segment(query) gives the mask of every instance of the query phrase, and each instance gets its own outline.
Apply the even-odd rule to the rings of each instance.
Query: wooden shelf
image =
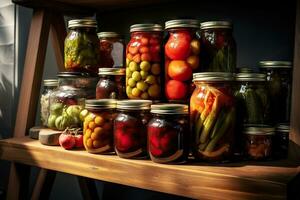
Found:
[[[293,165],[287,161],[253,163],[249,162],[225,164],[226,165],[208,165],[201,163],[194,163],[182,165],[166,165],[153,163],[149,160],[134,160],[122,159],[114,155],[100,155],[90,154],[83,150],[75,150],[69,151],[65,150],[60,147],[46,146],[42,145],[39,141],[30,139],[29,137],[23,137],[19,138],[13,138],[0,141],[0,159],[2,159],[53,170],[110,182],[146,189],[200,199],[285,199],[287,194],[287,185],[291,186],[291,180],[300,179],[298,175],[300,170],[299,166]]]

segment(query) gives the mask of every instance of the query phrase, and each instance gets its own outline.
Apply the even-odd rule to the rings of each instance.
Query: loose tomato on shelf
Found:
[[[165,52],[168,57],[173,60],[184,60],[189,56],[191,49],[190,43],[191,41],[191,37],[189,32],[185,31],[179,31],[181,32],[171,33],[171,34],[169,39],[165,46]]]
[[[166,85],[166,95],[168,99],[173,100],[180,100],[185,98],[187,94],[188,88],[188,86],[183,82],[175,80],[169,80]]]
[[[192,78],[192,70],[190,66],[184,61],[180,60],[174,60],[170,62],[168,68],[168,73],[169,77],[170,77],[175,80],[182,81],[186,81]]]

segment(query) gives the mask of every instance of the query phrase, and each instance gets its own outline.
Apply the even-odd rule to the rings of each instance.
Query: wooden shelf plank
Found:
[[[0,141],[0,159],[12,161],[43,168],[106,181],[146,189],[179,195],[199,199],[249,199],[257,198],[262,199],[286,199],[287,184],[299,174],[300,167],[292,164],[286,161],[276,162],[264,162],[259,165],[250,162],[226,164],[222,165],[209,165],[201,163],[194,163],[182,165],[169,165],[157,164],[147,160],[136,160],[122,159],[114,155],[100,155],[90,154],[83,150],[76,150],[70,151],[64,150],[60,147],[45,146],[40,144],[38,140],[33,140],[28,137],[23,137],[19,138],[13,138]]]

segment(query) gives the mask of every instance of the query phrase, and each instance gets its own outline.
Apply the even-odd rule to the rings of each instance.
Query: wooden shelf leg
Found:
[[[56,172],[54,171],[41,168],[38,175],[34,188],[32,193],[31,200],[36,200],[40,199],[45,200],[49,199],[52,188],[53,185],[55,180],[56,174]]]
[[[92,179],[79,176],[77,176],[77,177],[81,191],[83,199],[88,200],[95,200],[99,199],[97,189],[95,183],[96,182]]]

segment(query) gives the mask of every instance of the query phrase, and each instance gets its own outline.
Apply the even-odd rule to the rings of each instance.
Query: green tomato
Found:
[[[66,109],[66,113],[70,116],[75,117],[79,117],[80,113],[82,109],[82,107],[78,105],[72,105],[70,106]]]
[[[146,91],[148,88],[148,84],[142,81],[139,81],[136,86],[137,86],[138,89],[142,91]]]
[[[131,87],[135,87],[136,83],[136,81],[132,78],[131,77],[128,81],[128,85]]]
[[[68,127],[70,126],[70,122],[72,121],[69,121],[73,118],[68,117],[68,116],[64,114],[56,118],[55,123],[55,127],[59,130],[64,130]]]
[[[148,72],[146,71],[140,71],[141,76],[144,81],[147,77],[148,75]]]
[[[135,71],[139,70],[139,67],[137,63],[133,61],[132,60],[129,64],[129,70],[130,68],[131,72],[135,72]]]
[[[50,108],[50,114],[59,115],[62,113],[63,109],[63,104],[61,103],[55,103],[51,105]]]
[[[55,115],[51,115],[48,117],[47,126],[50,128],[55,128],[55,123],[57,116]]]
[[[135,81],[137,81],[141,80],[141,76],[139,72],[138,71],[134,71],[136,72],[133,72],[132,77]]]
[[[141,70],[145,71],[149,71],[150,67],[151,69],[151,64],[147,61],[142,61],[140,64],[140,66]]]

